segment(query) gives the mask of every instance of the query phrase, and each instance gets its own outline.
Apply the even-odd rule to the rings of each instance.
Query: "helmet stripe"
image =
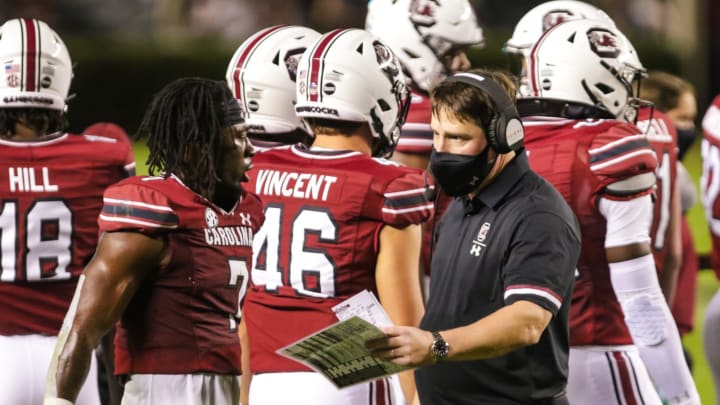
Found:
[[[251,53],[258,47],[261,42],[274,32],[287,27],[287,25],[280,25],[268,28],[265,30],[260,32],[248,45],[243,51],[236,62],[233,74],[233,80],[235,93],[234,94],[235,98],[245,100],[242,96],[243,92],[242,80],[240,76],[244,69],[243,69],[247,62]]]
[[[308,85],[307,92],[309,101],[314,102],[319,101],[321,71],[324,55],[330,47],[330,43],[332,42],[344,32],[348,31],[348,29],[336,29],[327,34],[312,52],[310,59],[310,66],[308,74]]]
[[[25,29],[26,35],[24,58],[25,58],[24,75],[24,91],[37,91],[37,77],[39,73],[37,67],[40,42],[40,37],[36,21],[31,19],[21,19]]]
[[[540,87],[538,82],[539,78],[539,72],[537,72],[537,53],[542,43],[550,32],[556,27],[562,24],[557,24],[544,32],[532,48],[530,54],[529,58],[530,66],[528,67],[530,74],[531,88],[533,95],[537,97],[541,96],[540,91]]]

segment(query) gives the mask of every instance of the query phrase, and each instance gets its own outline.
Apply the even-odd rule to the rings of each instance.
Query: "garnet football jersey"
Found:
[[[713,102],[704,115],[702,123],[703,137],[701,148],[703,161],[703,168],[701,180],[701,197],[709,227],[712,241],[711,262],[716,275],[720,280],[720,163],[720,96],[716,96]]]
[[[240,374],[240,346],[236,328],[241,314],[239,308],[246,288],[252,257],[252,239],[263,222],[262,203],[253,193],[245,193],[233,210],[226,212],[186,187],[174,175],[166,179],[159,177],[133,177],[108,188],[104,196],[104,205],[99,218],[100,229],[105,232],[121,231],[140,232],[151,236],[164,235],[168,244],[167,250],[171,256],[169,263],[149,276],[127,306],[118,325],[115,345],[115,374],[149,373],[164,374],[185,374],[199,372]]]
[[[383,159],[375,159],[355,151],[306,149],[299,145],[260,152],[254,157],[249,186],[262,200],[265,208],[266,222],[254,241],[254,262],[250,286],[243,309],[251,343],[251,368],[254,373],[263,372],[309,370],[301,364],[277,355],[274,351],[338,321],[330,307],[365,289],[375,292],[375,268],[378,252],[379,233],[385,225],[401,228],[427,220],[432,212],[432,204],[425,199],[423,175],[420,170],[407,168]]]
[[[130,146],[107,137],[64,134],[55,138],[36,142],[16,142],[0,140],[0,187],[2,191],[2,205],[0,209],[0,233],[2,242],[0,284],[0,335],[57,334],[72,298],[78,277],[94,252],[98,238],[97,217],[102,206],[102,194],[106,187],[125,177],[124,165]]]
[[[638,113],[637,127],[646,135],[651,146],[655,152],[658,162],[658,166],[656,171],[657,181],[655,192],[653,220],[650,233],[652,249],[657,269],[661,270],[664,259],[664,249],[667,231],[670,220],[672,195],[676,192],[677,160],[678,155],[677,140],[677,131],[671,120],[662,112],[648,108],[641,108]],[[680,232],[680,228],[675,231]]]
[[[523,119],[525,130],[525,143],[532,168],[555,186],[572,208],[581,225],[582,246],[570,308],[570,346],[593,345],[616,345],[633,344],[624,320],[623,313],[612,288],[605,248],[606,220],[596,207],[600,197],[617,200],[626,200],[651,193],[653,189],[639,190],[635,193],[622,196],[606,194],[606,186],[639,174],[654,172],[657,164],[654,154],[645,136],[635,126],[614,120],[576,120],[531,117]]]
[[[430,99],[424,94],[413,92],[411,96],[411,102],[405,124],[402,126],[400,136],[395,150],[399,152],[408,153],[413,153],[430,154],[433,143],[433,135],[430,126],[432,113]]]

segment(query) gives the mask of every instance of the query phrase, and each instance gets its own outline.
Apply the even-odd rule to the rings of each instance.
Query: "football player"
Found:
[[[226,75],[227,83],[240,104],[245,114],[249,137],[254,147],[259,150],[277,146],[298,143],[309,144],[313,138],[308,126],[295,114],[295,84],[299,59],[309,44],[316,40],[320,34],[309,28],[299,26],[279,25],[262,29],[248,38],[238,47],[227,68]]]
[[[720,144],[720,95],[717,95],[703,117],[702,126],[703,131],[702,148],[703,168],[701,180],[701,197],[710,231],[712,243],[711,259],[712,267],[720,281]],[[706,308],[705,317],[703,325],[703,342],[707,360],[713,375],[714,387],[720,387],[720,344],[717,338],[720,334],[720,289],[713,297]]]
[[[523,16],[517,23],[513,31],[511,38],[507,40],[502,50],[510,57],[511,71],[517,78],[519,83],[518,90],[519,96],[530,96],[528,69],[530,65],[530,53],[533,47],[542,34],[550,28],[562,22],[580,19],[587,19],[601,21],[615,28],[614,22],[604,11],[594,6],[584,2],[575,0],[554,0],[541,3],[528,11]]]
[[[0,354],[0,397],[5,404],[36,404],[42,402],[45,386],[45,377],[61,325],[84,265],[91,258],[98,240],[97,218],[102,206],[102,193],[106,187],[126,176],[125,167],[132,152],[129,145],[104,136],[86,136],[67,133],[66,103],[73,73],[69,53],[61,37],[44,22],[34,19],[19,18],[6,21],[0,28],[0,53],[3,65],[0,83],[0,162],[2,197],[0,208],[0,242],[2,247],[0,277]],[[96,404],[99,400],[95,378],[90,383],[78,388],[77,404]],[[91,375],[95,375],[95,361],[88,364]]]
[[[694,90],[691,84],[681,78],[665,72],[654,71],[648,73],[647,77],[642,80],[640,93],[643,98],[653,103],[655,110],[653,115],[663,119],[669,129],[676,128],[678,131],[670,131],[674,136],[677,132],[677,149],[668,148],[662,153],[656,148],[656,153],[659,161],[658,178],[658,186],[662,188],[666,181],[664,175],[677,173],[676,179],[673,183],[676,187],[680,204],[681,261],[676,283],[668,280],[665,273],[661,273],[661,282],[666,281],[663,285],[668,301],[672,303],[672,310],[681,336],[693,330],[697,273],[699,264],[688,221],[685,214],[697,201],[697,192],[693,183],[683,166],[680,160],[695,136],[695,119],[697,112]],[[674,172],[664,167],[677,153],[677,170]],[[656,198],[656,206],[663,206],[663,198]],[[648,133],[651,144],[653,144],[653,137]],[[675,287],[673,292],[665,286]],[[656,207],[656,219],[659,212]],[[686,350],[686,356],[689,360],[689,354]],[[638,120],[638,127],[643,128]],[[656,263],[660,263],[656,255]],[[656,238],[653,243],[655,248]]]
[[[530,55],[529,82],[530,96],[517,101],[526,130],[525,142],[533,168],[553,183],[573,208],[581,224],[583,238],[570,315],[570,364],[568,394],[570,402],[586,404],[629,403],[661,404],[659,393],[670,404],[699,404],[699,396],[684,360],[678,332],[659,285],[648,232],[652,219],[651,195],[656,184],[657,160],[645,134],[627,121],[633,121],[637,115],[631,81],[643,67],[628,40],[613,25],[591,20],[574,20],[555,25],[541,36]]]
[[[252,254],[252,239],[264,220],[260,198],[242,188],[254,151],[246,136],[243,116],[238,104],[225,82],[194,78],[174,80],[156,94],[137,132],[148,139],[150,176],[131,177],[108,188],[103,197],[103,207],[98,221],[102,235],[95,255],[85,269],[57,345],[57,366],[50,369],[46,403],[68,404],[75,400],[79,388],[86,377],[89,359],[100,338],[117,322],[115,373],[125,381],[123,403],[238,403],[240,394],[241,349],[237,331],[241,316],[240,305],[247,285]]]
[[[441,1],[421,0],[371,0],[368,5],[368,13],[366,17],[366,29],[388,44],[400,60],[403,70],[411,81],[411,103],[407,119],[402,128],[392,159],[408,166],[425,170],[428,166],[434,136],[430,127],[431,113],[429,94],[430,88],[449,73],[468,70],[471,66],[465,51],[470,47],[480,47],[484,45],[484,35],[469,0],[445,0]],[[435,188],[431,175],[427,172],[425,184],[429,199],[434,200],[436,208],[431,220],[424,225],[421,258],[426,294],[428,294],[433,228],[451,201],[450,197]]]
[[[277,354],[277,350],[336,322],[333,306],[365,289],[375,292],[394,324],[417,325],[424,311],[418,274],[420,246],[420,224],[430,216],[432,205],[425,197],[422,171],[405,167],[382,158],[392,151],[407,112],[409,96],[399,62],[388,46],[366,31],[355,29],[338,29],[324,34],[308,47],[298,65],[296,113],[304,119],[315,135],[312,146],[294,145],[266,150],[256,156],[249,186],[264,200],[266,222],[255,239],[252,278],[243,310],[245,316],[251,351],[250,365],[253,377],[250,387],[250,404],[366,404],[387,403],[394,395],[385,378],[339,390],[321,375],[298,363]],[[414,381],[411,370],[400,377],[408,403],[415,397]]]

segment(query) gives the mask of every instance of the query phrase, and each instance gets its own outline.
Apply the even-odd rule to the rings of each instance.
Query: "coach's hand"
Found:
[[[412,367],[417,367],[433,363],[433,357],[430,351],[430,347],[434,341],[431,332],[425,331],[418,328],[406,326],[392,326],[382,329],[386,336],[384,338],[368,341],[365,346],[370,350],[372,355],[381,359],[391,361],[395,364]]]

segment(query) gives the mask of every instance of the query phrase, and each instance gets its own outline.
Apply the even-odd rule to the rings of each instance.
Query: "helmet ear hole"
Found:
[[[604,83],[600,82],[595,84],[595,87],[599,89],[602,93],[606,95],[611,93],[615,90],[613,88]]]
[[[391,108],[389,104],[383,99],[378,99],[377,102],[383,112],[389,111]]]

